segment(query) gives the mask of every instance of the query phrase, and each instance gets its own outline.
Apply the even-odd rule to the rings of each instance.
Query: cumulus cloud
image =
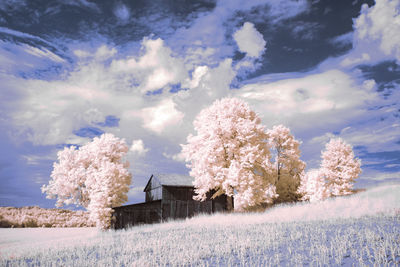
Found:
[[[148,129],[158,134],[160,134],[168,127],[174,126],[178,124],[183,120],[184,114],[176,109],[175,104],[172,99],[165,99],[155,106],[142,109],[141,112],[141,116],[143,120],[143,127]]]
[[[149,150],[148,148],[145,148],[143,140],[139,139],[131,141],[133,142],[130,148],[130,152],[139,156],[142,156],[146,154]]]
[[[175,105],[168,95],[160,96],[157,105],[149,108],[147,92],[159,89],[164,89],[173,84],[183,83],[188,80],[188,71],[180,58],[173,56],[171,50],[165,46],[161,39],[143,39],[141,52],[138,57],[134,54],[121,58],[116,56],[119,52],[117,48],[103,45],[93,52],[83,51],[75,51],[79,59],[73,70],[56,79],[44,80],[33,77],[29,79],[21,78],[13,74],[13,69],[8,66],[9,74],[2,74],[2,84],[15,94],[20,94],[15,108],[10,112],[15,128],[15,136],[26,139],[38,145],[47,145],[76,142],[80,144],[88,141],[85,137],[77,137],[74,133],[83,127],[104,127],[98,123],[105,122],[107,116],[112,115],[121,120],[119,128],[124,129],[123,135],[131,133],[129,125],[134,124],[139,124],[141,119],[145,129],[160,133],[170,125],[174,125],[180,122],[184,116],[182,112],[176,110]],[[26,69],[34,71],[36,66],[30,63],[36,61],[29,57],[42,59],[47,53],[41,53],[36,49],[30,49],[28,54],[25,46],[10,45],[12,49],[20,51],[30,56],[25,56]],[[2,62],[17,62],[14,57],[14,53],[0,53],[6,59]],[[50,63],[44,63],[45,68],[54,61],[53,57]],[[123,116],[132,112],[137,116]],[[193,81],[192,86],[197,86],[198,81]],[[118,128],[106,130],[118,131]],[[193,79],[201,80],[201,76]]]
[[[230,85],[235,77],[237,72],[233,69],[232,63],[232,59],[228,58],[219,63],[216,67],[211,68],[206,66],[197,67],[192,74],[192,79],[187,82],[189,90],[181,91],[173,97],[175,102],[179,108],[181,110],[185,112],[185,116],[186,128],[180,135],[188,134],[188,131],[192,128],[191,124],[196,115],[200,112],[200,110],[210,104],[215,100],[230,94]]]
[[[400,28],[399,24],[400,18],[400,0],[376,0],[376,4],[370,7],[366,4],[362,5],[360,16],[354,20],[354,35],[353,43],[354,49],[350,55],[344,60],[343,65],[357,64],[364,63],[375,62],[390,59],[388,60],[395,59],[400,63]]]
[[[182,59],[172,56],[172,52],[170,48],[166,47],[163,40],[159,38],[154,40],[145,38],[142,43],[142,47],[143,55],[138,58],[130,57],[126,59],[117,60],[113,60],[110,69],[115,73],[124,73],[130,75],[137,85],[138,83],[138,89],[143,93],[160,89],[170,84],[176,84],[187,79],[187,70]]]
[[[262,34],[257,31],[253,24],[249,22],[245,22],[243,26],[233,34],[233,38],[234,38],[241,52],[246,53],[249,57],[253,57],[257,58],[261,56],[264,52],[266,48],[265,49],[266,42],[263,38]]]

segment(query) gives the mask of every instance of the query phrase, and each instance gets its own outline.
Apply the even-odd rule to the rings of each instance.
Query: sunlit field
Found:
[[[0,229],[1,266],[92,266],[96,265],[111,266],[275,266],[320,266],[324,265],[369,266],[395,266],[400,264],[400,185],[391,185],[372,189],[354,196],[337,198],[314,204],[306,203],[279,206],[262,213],[204,215],[182,221],[175,221],[152,225],[146,225],[118,231],[97,232],[94,228],[48,229]],[[31,236],[25,231],[31,231]]]

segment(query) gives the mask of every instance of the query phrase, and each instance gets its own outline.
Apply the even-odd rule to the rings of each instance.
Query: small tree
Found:
[[[351,194],[354,182],[361,172],[361,161],[355,157],[351,146],[339,138],[335,139],[331,139],[326,145],[326,150],[321,153],[322,161],[320,171],[326,182],[331,195],[336,196]]]
[[[310,202],[314,202],[323,200],[329,197],[329,192],[325,182],[325,180],[319,169],[315,169],[306,173],[301,177],[301,181],[300,185],[298,189],[298,194],[302,195],[302,200],[309,200]]]
[[[285,202],[290,202],[297,201],[301,196],[296,192],[300,184],[300,180],[306,166],[306,165],[300,158],[300,142],[295,139],[288,128],[282,125],[274,126],[272,130],[268,130],[267,132],[272,149],[272,154],[275,156],[273,164],[274,168],[274,173],[276,184],[276,191],[279,196],[275,201],[276,203]]]
[[[124,141],[111,134],[103,134],[102,136],[94,138],[93,141],[79,148],[72,146],[63,150],[58,153],[58,162],[54,163],[51,179],[48,185],[42,185],[42,192],[47,194],[47,198],[57,198],[56,206],[60,207],[64,204],[71,204],[80,205],[88,209],[92,221],[96,222],[96,226],[102,229],[106,229],[110,227],[111,221],[112,207],[120,205],[127,201],[127,194],[131,180],[131,175],[127,169],[129,165],[128,162],[123,162],[123,158],[128,151],[128,147]]]
[[[243,208],[263,203],[270,203],[276,196],[270,161],[269,147],[263,125],[255,112],[251,110],[245,102],[235,98],[226,98],[216,101],[209,107],[202,110],[194,122],[194,127],[197,132],[197,136],[189,135],[187,139],[187,144],[182,146],[182,151],[189,163],[188,166],[191,170],[190,175],[195,178],[194,184],[197,200],[205,200],[207,193],[211,190],[216,190],[214,197],[224,194],[231,196],[235,195],[235,202],[238,206]]]

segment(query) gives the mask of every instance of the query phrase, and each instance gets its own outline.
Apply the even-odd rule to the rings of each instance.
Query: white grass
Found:
[[[97,238],[98,230],[92,227],[93,228],[0,228],[0,257],[3,256],[15,257],[33,251],[37,251],[39,248],[44,249],[51,249],[55,247],[67,246],[71,246],[84,243],[91,240],[91,238]]]
[[[1,235],[12,230],[35,230],[33,229],[1,229],[6,232],[0,232],[0,241],[1,247],[0,266],[100,266],[181,266],[185,265],[206,266],[320,266],[324,265],[389,266],[400,265],[400,185],[392,185],[378,188],[349,197],[332,199],[318,204],[298,204],[291,206],[279,206],[261,214],[219,214],[211,216],[205,215],[182,221],[176,221],[153,225],[142,226],[120,231],[97,232],[90,228],[84,233],[76,228],[69,231],[75,231],[75,238],[71,233],[67,239],[64,234],[60,234],[60,238],[54,238],[54,233],[40,231],[56,229],[37,229],[42,237],[36,240],[35,233],[30,233],[31,237],[22,242],[18,241],[21,235],[26,236],[28,232],[14,232],[5,237]],[[36,247],[26,250],[23,246],[35,241]],[[58,245],[49,250],[49,245],[58,240]],[[10,243],[14,242],[14,247],[6,248]],[[46,240],[45,235],[53,236]]]

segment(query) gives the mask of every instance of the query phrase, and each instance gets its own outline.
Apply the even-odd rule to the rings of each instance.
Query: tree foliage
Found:
[[[355,158],[351,146],[340,139],[332,139],[326,146],[326,151],[322,152],[322,161],[320,169],[305,172],[306,164],[300,158],[300,142],[290,133],[290,129],[282,125],[275,126],[271,129],[266,131],[256,113],[250,109],[247,103],[235,98],[226,98],[216,101],[209,107],[202,110],[193,123],[197,135],[188,135],[186,146],[182,144],[182,152],[189,164],[190,173],[195,179],[194,183],[197,200],[205,200],[210,191],[216,191],[213,197],[223,194],[230,196],[235,195],[235,201],[241,209],[252,208],[270,203],[291,202],[301,200],[319,201],[331,196],[336,196],[350,194],[355,180],[361,172],[361,164],[359,159]]]
[[[272,153],[275,157],[273,162],[276,187],[277,194],[279,195],[275,202],[291,202],[296,201],[300,198],[297,190],[300,184],[300,179],[304,172],[306,165],[300,158],[300,142],[294,138],[294,136],[290,133],[290,129],[282,125],[278,125],[267,131],[268,139],[272,148]]]
[[[322,161],[319,169],[308,172],[303,177],[298,192],[303,195],[303,200],[317,201],[326,199],[331,196],[338,196],[351,194],[354,182],[361,172],[361,161],[357,158],[355,158],[354,153],[350,145],[345,142],[342,139],[338,138],[336,139],[332,139],[326,144],[325,149],[321,154]]]
[[[330,196],[328,188],[327,188],[325,180],[319,169],[313,169],[304,174],[301,178],[301,183],[298,189],[298,193],[302,196],[302,200],[307,200],[311,202],[315,202],[324,200]]]
[[[352,147],[340,138],[332,139],[326,144],[325,149],[321,154],[322,160],[320,171],[326,182],[329,191],[332,196],[346,195],[351,193],[355,179],[361,174],[361,163],[360,159],[356,158],[352,149]]]
[[[80,205],[86,208],[90,213],[90,219],[96,222],[96,226],[102,229],[110,228],[112,207],[120,205],[127,201],[127,194],[131,180],[131,175],[127,169],[129,165],[128,162],[123,162],[123,158],[128,151],[128,147],[124,141],[111,134],[103,134],[102,136],[94,138],[93,141],[79,148],[73,146],[69,147],[65,147],[62,151],[58,152],[58,162],[54,163],[51,179],[48,185],[42,186],[42,192],[47,194],[47,198],[57,198],[56,206],[60,207],[65,204],[71,204]]]
[[[182,151],[189,163],[190,173],[195,179],[194,183],[197,200],[204,200],[209,190],[216,190],[215,196],[222,194],[235,195],[235,203],[240,207],[254,206],[261,203],[270,203],[276,196],[276,191],[270,158],[270,149],[265,131],[260,119],[255,112],[250,109],[247,103],[235,98],[224,98],[214,102],[210,107],[203,109],[193,122],[197,135],[188,135],[187,144],[182,146]]]

